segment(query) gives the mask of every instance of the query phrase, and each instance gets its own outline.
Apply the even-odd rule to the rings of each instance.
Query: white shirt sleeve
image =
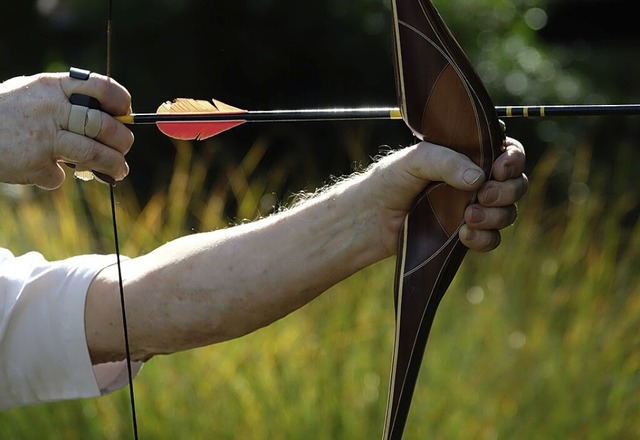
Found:
[[[32,252],[16,257],[7,250],[0,248],[0,410],[18,406],[70,399],[94,397],[113,391],[127,384],[128,378],[125,361],[92,366],[86,342],[84,319],[85,302],[88,288],[95,276],[104,268],[115,263],[115,256],[90,255],[74,257],[66,260],[49,262],[40,254]],[[138,372],[142,364],[134,363],[134,374]]]

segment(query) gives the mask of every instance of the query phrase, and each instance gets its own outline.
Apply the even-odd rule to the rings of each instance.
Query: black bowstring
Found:
[[[121,267],[121,263],[119,243],[116,217],[115,198],[114,192],[115,184],[110,186],[110,195],[113,230],[115,249],[117,264],[119,287],[119,291],[121,306],[126,359],[129,387],[129,392],[134,438],[138,440],[138,433],[135,400],[133,381],[132,365],[129,340],[127,318],[126,314],[124,290]]]
[[[138,431],[132,367],[127,320],[121,262],[116,213],[115,192],[114,194],[115,183],[109,185],[110,191],[111,214],[112,218],[114,242],[117,264],[119,291],[121,307],[126,360],[129,386],[129,394],[131,410],[133,435],[135,440],[139,440]],[[106,74],[108,78],[111,78],[112,31],[113,0],[109,0],[109,4],[107,26],[107,37]]]

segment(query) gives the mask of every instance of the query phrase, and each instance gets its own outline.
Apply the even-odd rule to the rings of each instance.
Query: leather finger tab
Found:
[[[100,102],[96,99],[92,97],[86,95],[80,94],[72,94],[69,100],[72,105],[77,105],[87,107],[93,109],[100,109],[101,107]]]

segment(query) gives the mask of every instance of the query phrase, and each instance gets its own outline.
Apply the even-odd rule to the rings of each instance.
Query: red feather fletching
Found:
[[[192,121],[170,122],[158,122],[157,126],[160,131],[173,138],[183,140],[203,140],[235,127],[244,123],[246,120],[239,119],[230,121]],[[158,108],[157,113],[172,114],[209,114],[213,113],[236,114],[241,115],[247,111],[229,105],[217,100],[213,100],[212,102],[185,98],[179,98],[171,102],[165,102]]]

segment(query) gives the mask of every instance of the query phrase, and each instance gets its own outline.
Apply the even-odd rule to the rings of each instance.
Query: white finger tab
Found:
[[[89,137],[93,138],[97,137],[100,132],[102,124],[102,113],[98,110],[93,109],[89,109],[87,114],[85,123],[84,128],[84,134]]]
[[[71,105],[71,110],[69,116],[68,126],[68,130],[77,134],[81,135],[85,135],[85,125],[87,118],[88,108],[83,106],[75,105]]]

